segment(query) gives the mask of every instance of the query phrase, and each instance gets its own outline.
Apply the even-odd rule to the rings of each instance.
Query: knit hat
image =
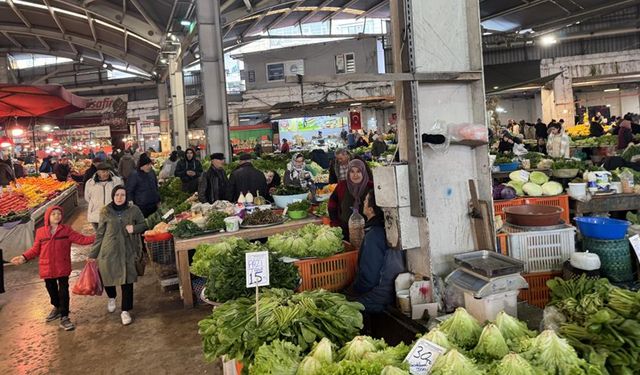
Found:
[[[209,157],[213,160],[225,160],[224,154],[222,153],[214,153]]]
[[[242,161],[247,161],[252,159],[251,155],[248,153],[242,153],[241,155],[240,153],[239,160]]]
[[[142,153],[140,156],[138,164],[138,168],[139,168],[148,164],[152,164],[153,163],[152,161],[146,153]]]
[[[109,164],[105,162],[102,162],[96,166],[97,170],[107,170],[111,169]]]

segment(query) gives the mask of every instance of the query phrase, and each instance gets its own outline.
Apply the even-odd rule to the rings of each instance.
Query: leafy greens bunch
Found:
[[[343,251],[344,247],[342,240],[343,239],[342,232],[340,228],[323,225],[309,224],[300,229],[270,236],[266,244],[269,250],[282,256],[287,256],[295,258],[306,257],[327,257]]]

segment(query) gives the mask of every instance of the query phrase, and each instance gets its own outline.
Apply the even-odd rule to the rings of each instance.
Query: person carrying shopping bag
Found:
[[[144,256],[139,235],[147,229],[142,211],[135,205],[127,202],[127,192],[124,186],[120,185],[114,188],[112,192],[112,202],[102,209],[93,247],[88,257],[88,262],[97,262],[104,287],[108,297],[107,311],[113,313],[116,309],[116,286],[121,286],[122,297],[121,306],[121,320],[123,325],[128,325],[133,321],[129,311],[133,309],[133,283],[137,281],[138,274],[136,263]]]
[[[52,206],[46,210],[44,218],[44,226],[37,229],[33,246],[20,256],[15,257],[10,261],[15,265],[21,265],[39,256],[39,276],[45,280],[45,285],[53,308],[46,318],[46,322],[50,322],[60,318],[59,326],[66,331],[72,331],[75,327],[69,318],[69,276],[71,272],[71,244],[88,245],[94,242],[94,236],[85,236],[75,231],[69,226],[62,224],[63,218],[63,209],[59,206]]]

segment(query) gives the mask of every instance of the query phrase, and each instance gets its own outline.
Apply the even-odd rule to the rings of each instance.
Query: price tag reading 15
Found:
[[[419,339],[409,353],[405,359],[405,361],[409,363],[410,369],[410,373],[413,375],[425,375],[430,373],[432,367],[438,356],[444,353],[445,349],[425,339]]]
[[[269,275],[269,256],[267,251],[260,252],[245,253],[246,277],[246,287],[251,288],[264,286],[268,286],[270,284]]]

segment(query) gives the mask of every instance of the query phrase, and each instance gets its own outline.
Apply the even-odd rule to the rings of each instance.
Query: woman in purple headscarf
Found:
[[[331,221],[331,226],[341,227],[345,240],[349,240],[348,220],[355,208],[359,213],[363,212],[364,197],[373,189],[373,183],[370,178],[366,166],[362,160],[355,159],[349,162],[347,179],[339,182],[336,187],[329,200],[328,207],[329,214]]]

